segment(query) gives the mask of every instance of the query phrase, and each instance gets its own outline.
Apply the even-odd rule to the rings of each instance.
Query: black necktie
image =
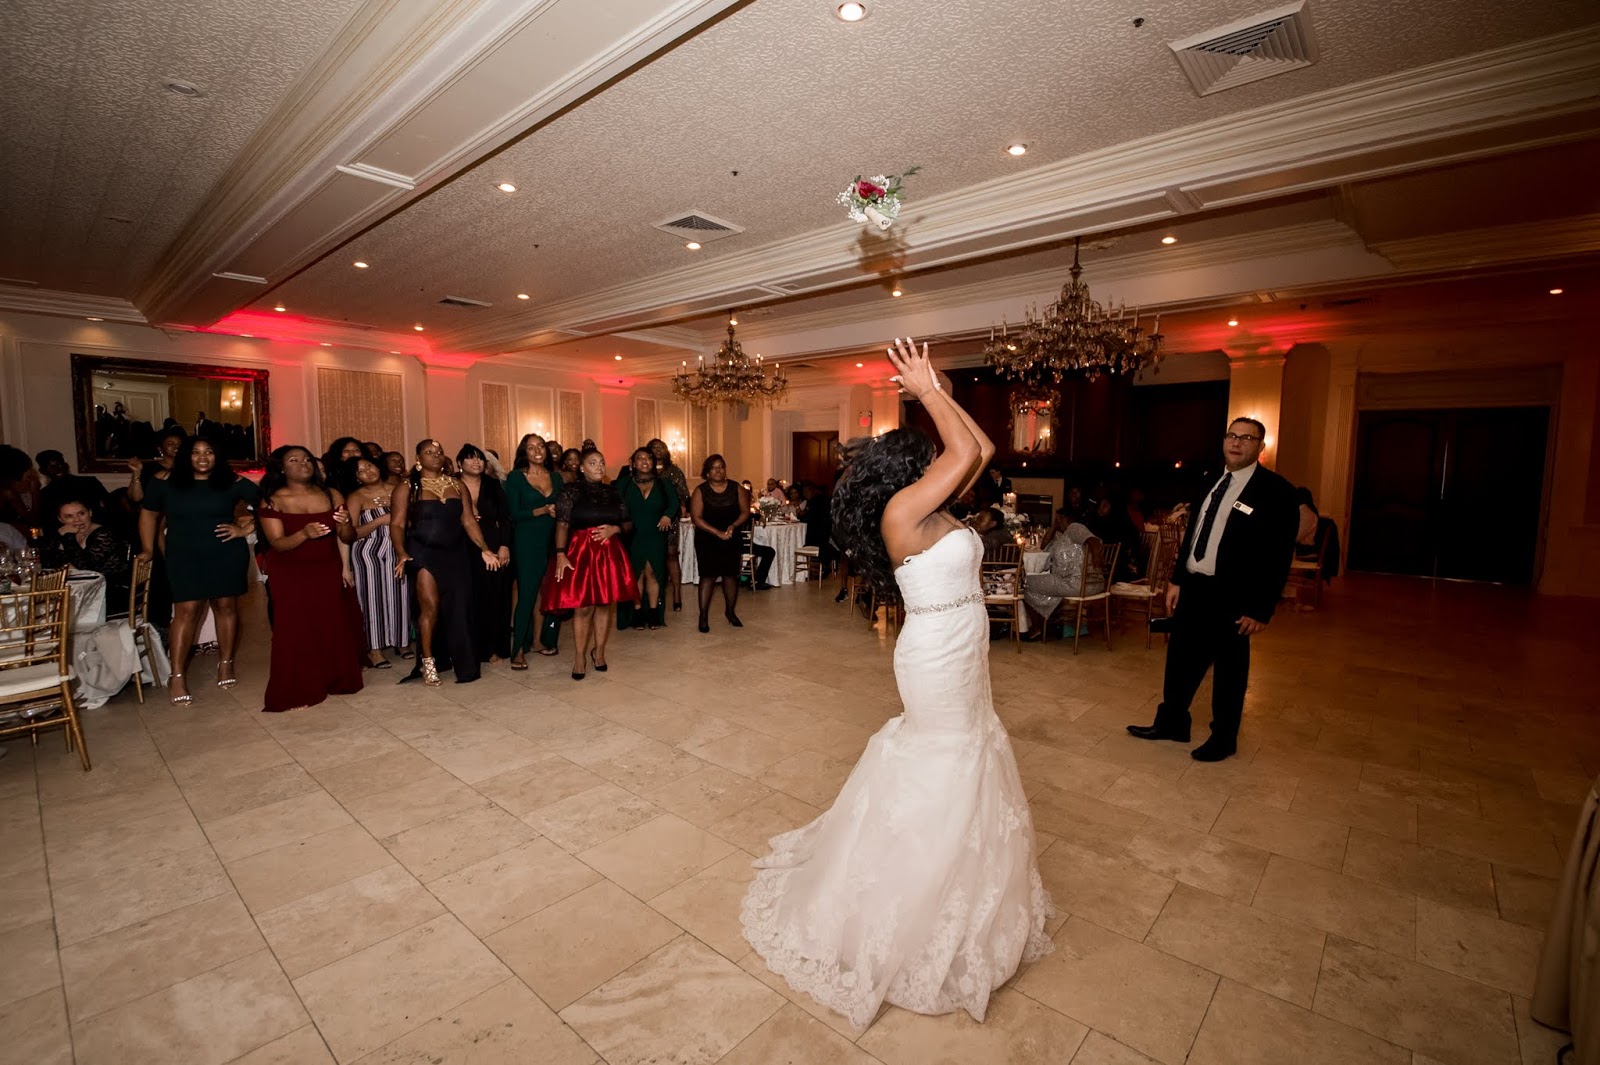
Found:
[[[1223,499],[1231,484],[1232,472],[1227,472],[1211,496],[1195,545],[1194,556],[1197,561],[1205,558],[1210,537]]]

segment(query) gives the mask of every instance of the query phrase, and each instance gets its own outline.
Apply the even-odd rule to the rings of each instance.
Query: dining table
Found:
[[[754,525],[753,538],[755,543],[773,548],[776,556],[767,583],[774,585],[790,585],[806,579],[806,573],[797,573],[796,554],[805,541],[805,524],[798,521],[771,521]],[[682,582],[686,584],[698,584],[699,576],[694,545],[694,528],[691,519],[682,519],[679,530],[679,565]]]

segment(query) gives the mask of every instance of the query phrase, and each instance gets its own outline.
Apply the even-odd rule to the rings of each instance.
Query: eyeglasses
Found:
[[[1237,434],[1230,431],[1224,435],[1224,441],[1229,442],[1252,443],[1260,441],[1262,437],[1251,434]]]

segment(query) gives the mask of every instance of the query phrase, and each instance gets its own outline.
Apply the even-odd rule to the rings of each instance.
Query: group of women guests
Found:
[[[666,623],[667,602],[681,610],[677,550],[679,518],[691,517],[700,567],[699,629],[709,631],[708,615],[716,584],[722,584],[725,620],[736,628],[743,528],[752,517],[749,493],[730,479],[721,456],[709,457],[694,491],[660,439],[636,449],[614,480],[597,448],[568,449],[532,433],[522,438],[508,473],[493,454],[468,443],[451,458],[435,439],[418,443],[412,461],[355,438],[340,438],[321,457],[296,444],[273,451],[259,486],[236,474],[203,436],[163,440],[159,458],[137,465],[129,489],[138,493],[140,554],[158,562],[172,603],[170,698],[178,705],[192,701],[188,673],[198,622],[208,608],[216,622],[219,687],[232,687],[238,638],[238,599],[248,588],[251,534],[266,586],[273,641],[265,710],[294,710],[361,689],[363,669],[391,669],[388,651],[415,662],[410,677],[432,687],[449,671],[458,683],[478,679],[482,663],[508,660],[513,670],[527,669],[527,654],[557,655],[562,624],[571,620],[574,680],[608,668],[607,647],[614,628],[658,629]]]

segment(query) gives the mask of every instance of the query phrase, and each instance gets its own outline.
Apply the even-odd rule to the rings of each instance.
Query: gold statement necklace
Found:
[[[423,475],[420,480],[423,490],[443,498],[454,483],[454,479],[448,475],[433,476]]]

